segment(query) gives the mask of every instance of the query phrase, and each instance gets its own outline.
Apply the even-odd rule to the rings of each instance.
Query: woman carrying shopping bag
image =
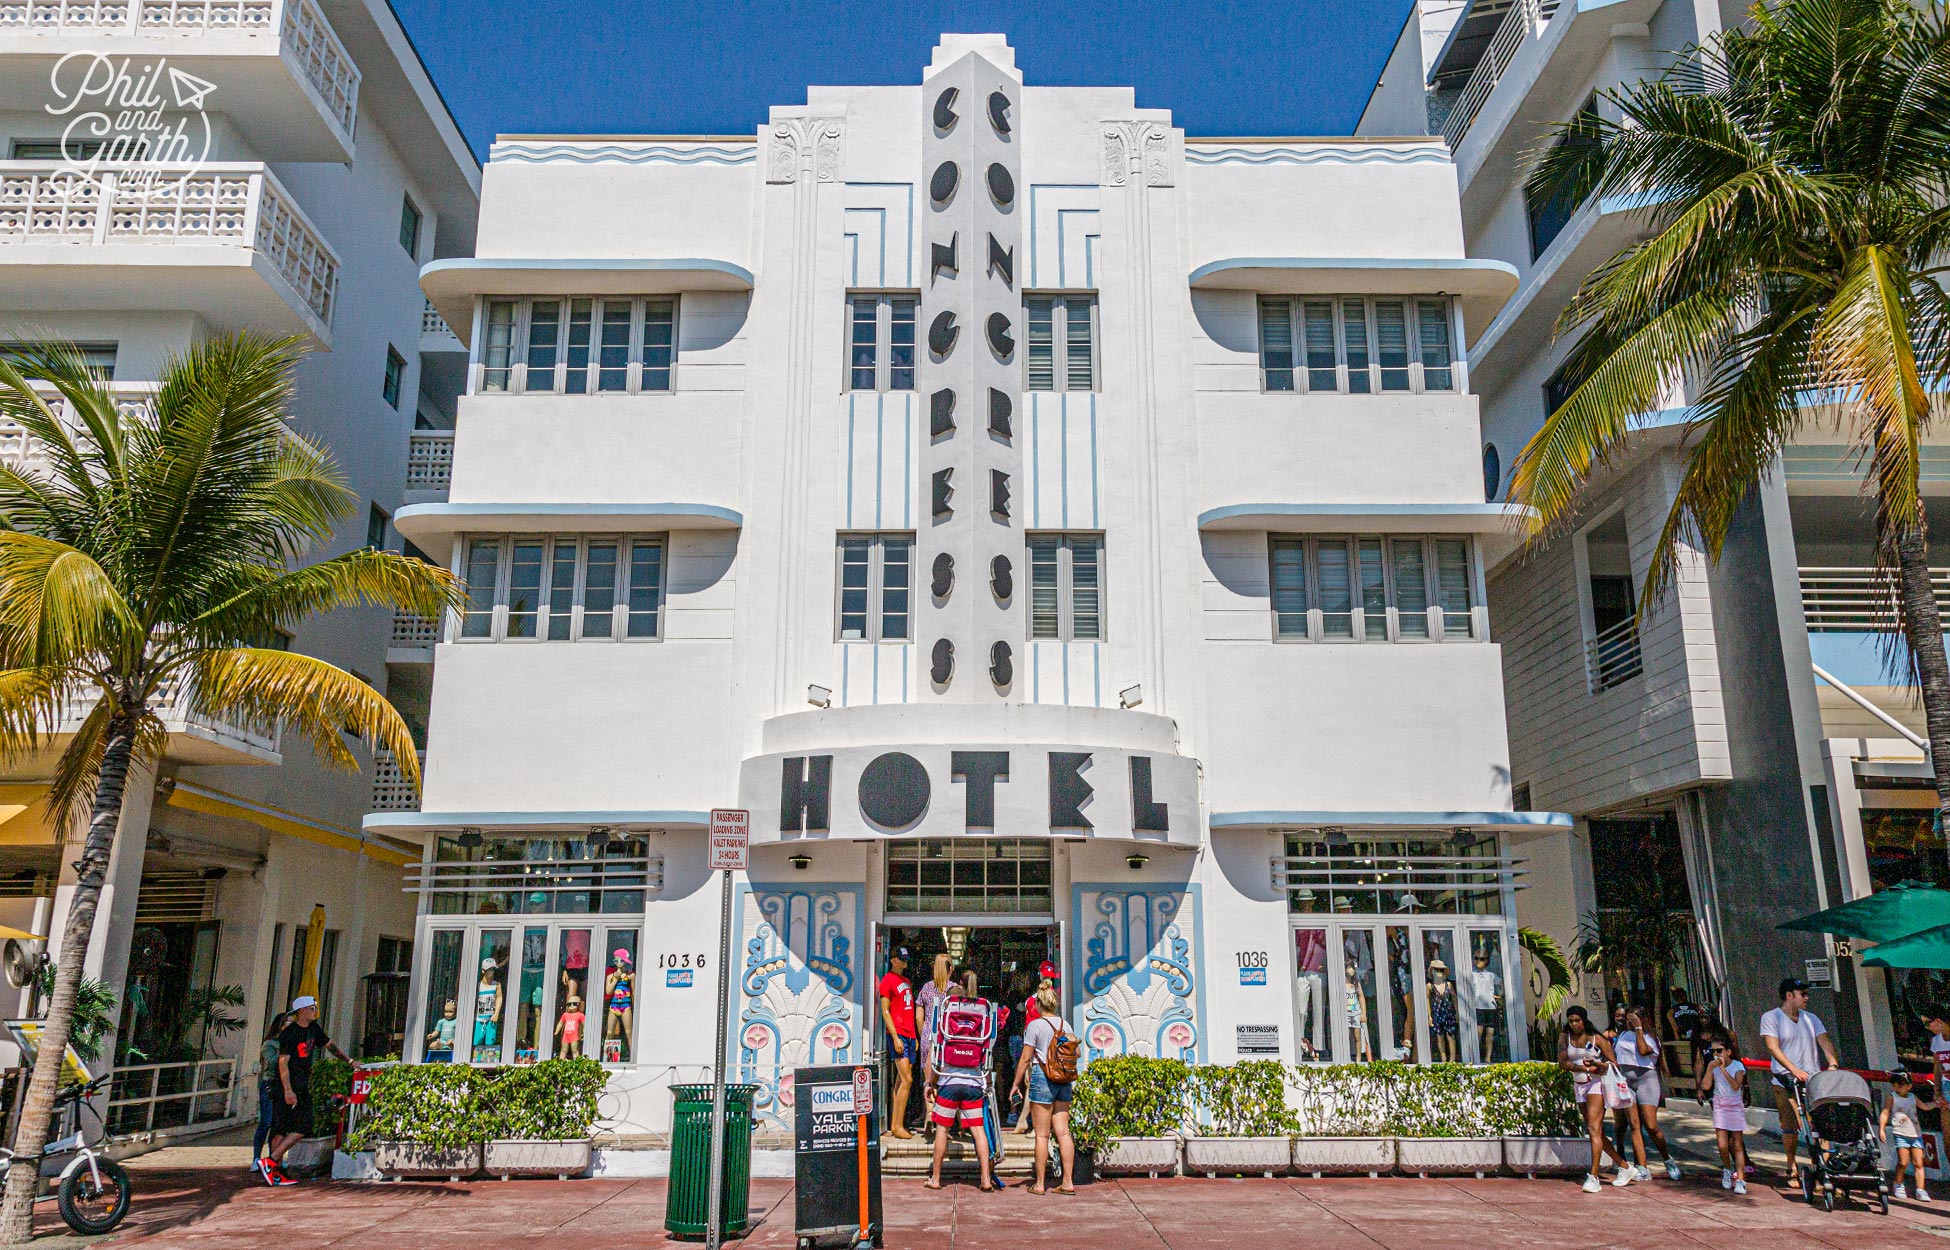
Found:
[[[1610,1042],[1593,1028],[1585,1007],[1574,1005],[1567,1009],[1558,1052],[1559,1066],[1573,1074],[1575,1100],[1582,1109],[1592,1151],[1591,1169],[1583,1184],[1584,1193],[1599,1193],[1602,1185],[1598,1172],[1601,1156],[1610,1156],[1616,1170],[1612,1183],[1616,1188],[1630,1185],[1636,1172],[1606,1141],[1605,1130],[1606,1109],[1633,1106],[1632,1090],[1616,1067],[1616,1057]]]

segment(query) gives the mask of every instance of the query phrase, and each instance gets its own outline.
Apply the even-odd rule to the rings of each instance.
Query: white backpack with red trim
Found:
[[[995,1031],[995,1011],[985,999],[954,997],[945,1001],[940,1008],[939,1024],[935,1032],[932,1064],[937,1069],[979,1070],[986,1066]]]

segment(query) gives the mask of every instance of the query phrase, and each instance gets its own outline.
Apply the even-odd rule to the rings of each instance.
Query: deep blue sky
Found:
[[[765,120],[767,107],[804,103],[806,84],[917,84],[938,34],[944,31],[999,31],[1008,34],[1027,82],[1040,85],[1130,85],[1140,106],[1168,108],[1189,135],[1347,134],[1410,11],[1411,0],[1291,0],[1251,3],[1048,0],[1038,5],[857,0],[817,5],[748,0],[392,0],[471,144],[482,154],[496,133],[750,133]]]

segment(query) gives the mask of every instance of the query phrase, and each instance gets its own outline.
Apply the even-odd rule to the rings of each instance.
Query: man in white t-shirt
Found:
[[[1808,989],[1806,981],[1790,977],[1780,981],[1781,1006],[1762,1015],[1759,1033],[1771,1061],[1770,1070],[1774,1077],[1774,1099],[1779,1118],[1785,1154],[1788,1190],[1798,1190],[1800,1186],[1796,1155],[1799,1120],[1792,1094],[1782,1078],[1789,1077],[1802,1082],[1824,1067],[1840,1067],[1839,1057],[1822,1021],[1807,1009]]]

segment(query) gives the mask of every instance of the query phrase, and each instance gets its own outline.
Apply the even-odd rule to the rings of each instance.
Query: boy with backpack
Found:
[[[986,1079],[997,1028],[996,1007],[974,994],[974,977],[969,974],[969,995],[949,997],[938,1006],[928,1067],[936,1088],[932,1114],[937,1131],[927,1188],[942,1189],[942,1169],[951,1132],[958,1125],[970,1129],[980,1169],[979,1189],[991,1193],[997,1188],[992,1171],[989,1138],[985,1122],[987,1099]]]

